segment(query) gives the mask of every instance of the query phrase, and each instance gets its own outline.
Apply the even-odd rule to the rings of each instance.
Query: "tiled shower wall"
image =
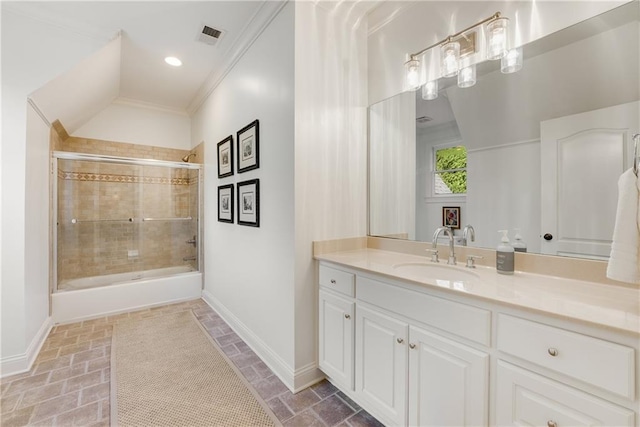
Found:
[[[187,266],[197,270],[197,260],[184,261],[182,257],[196,257],[196,247],[185,242],[197,234],[198,210],[198,171],[163,167],[105,163],[89,161],[58,159],[58,251],[57,264],[59,284],[71,279],[176,266]],[[137,255],[130,252],[137,251]]]

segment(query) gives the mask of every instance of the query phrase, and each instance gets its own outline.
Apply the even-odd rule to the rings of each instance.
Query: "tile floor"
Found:
[[[71,426],[110,426],[110,369],[111,337],[113,327],[119,320],[152,317],[184,310],[193,310],[199,320],[228,356],[269,405],[285,427],[328,426],[350,427],[371,426],[382,426],[379,422],[326,380],[293,395],[261,360],[202,299],[54,327],[45,342],[32,369],[28,372],[0,380],[0,423],[3,427],[32,425]]]

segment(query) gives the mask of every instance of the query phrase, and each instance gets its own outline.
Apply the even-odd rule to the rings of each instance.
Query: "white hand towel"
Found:
[[[607,277],[614,280],[631,283],[640,283],[640,196],[640,183],[633,170],[629,169],[622,174],[618,182],[618,200],[616,218],[610,257],[607,270]]]

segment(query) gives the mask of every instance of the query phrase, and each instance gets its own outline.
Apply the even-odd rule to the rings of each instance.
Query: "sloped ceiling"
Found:
[[[15,11],[47,24],[65,28],[78,37],[90,37],[105,41],[118,36],[100,50],[30,95],[31,101],[51,123],[58,118],[71,133],[116,99],[133,104],[186,114],[193,113],[286,3],[281,1],[258,0],[254,1],[132,1],[123,2],[91,1],[12,2],[7,6]],[[204,25],[222,30],[223,34],[215,46],[197,41]],[[172,67],[163,62],[166,56],[176,56],[183,61],[182,67]]]
[[[30,99],[51,124],[54,120],[60,120],[68,132],[72,133],[98,113],[108,106],[112,101],[118,97],[120,89],[121,51],[122,36],[118,36],[100,50],[84,60],[67,72],[59,76],[31,94]]]

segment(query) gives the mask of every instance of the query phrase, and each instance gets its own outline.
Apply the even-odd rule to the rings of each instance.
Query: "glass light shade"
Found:
[[[508,36],[507,32],[508,28],[508,18],[498,18],[487,24],[487,59],[494,60],[501,59],[506,53],[508,49]]]
[[[409,90],[414,90],[418,88],[420,79],[419,70],[420,61],[416,59],[411,59],[405,63],[407,84]]]
[[[467,88],[475,85],[476,81],[476,65],[474,64],[460,69],[458,75],[458,87],[463,88]]]
[[[458,62],[460,54],[460,44],[457,42],[449,42],[441,46],[441,73],[443,77],[451,77],[455,76],[458,72]]]
[[[510,73],[514,73],[518,71],[522,68],[523,64],[523,54],[522,47],[518,47],[510,50],[507,53],[501,60],[501,72],[506,74]]]
[[[438,83],[437,79],[432,81],[428,82],[422,87],[422,99],[425,100],[433,100],[437,98],[438,96]]]

